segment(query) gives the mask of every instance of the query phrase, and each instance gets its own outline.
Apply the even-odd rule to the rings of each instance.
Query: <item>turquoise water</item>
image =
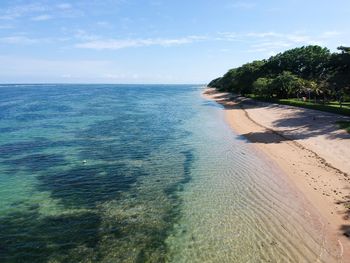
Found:
[[[326,238],[324,223],[299,193],[293,190],[275,165],[267,160],[242,138],[234,134],[224,122],[222,106],[201,97],[201,86],[179,85],[0,85],[0,262],[316,262],[337,262],[340,249]]]

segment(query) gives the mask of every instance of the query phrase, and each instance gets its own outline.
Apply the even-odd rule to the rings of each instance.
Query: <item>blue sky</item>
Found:
[[[221,75],[231,68],[252,60],[266,58],[281,51],[302,45],[317,44],[328,47],[334,52],[339,45],[350,45],[350,0],[326,0],[264,0],[241,1],[227,0],[167,0],[102,0],[68,1],[40,0],[0,0],[0,83],[7,83],[164,83],[205,83],[216,77]]]

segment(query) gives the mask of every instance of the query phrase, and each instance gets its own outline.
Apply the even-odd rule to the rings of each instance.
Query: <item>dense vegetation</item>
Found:
[[[243,95],[249,95],[267,99],[282,99],[295,98],[326,104],[332,101],[337,101],[340,107],[343,107],[343,101],[350,101],[350,47],[339,47],[337,53],[331,53],[329,49],[318,46],[304,46],[306,47],[295,48],[273,56],[266,60],[254,61],[243,65],[237,68],[230,69],[225,75],[210,82],[208,86],[217,88],[217,89]]]

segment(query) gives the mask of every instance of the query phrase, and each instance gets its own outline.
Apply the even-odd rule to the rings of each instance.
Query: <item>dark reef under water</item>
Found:
[[[148,261],[166,261],[166,248],[164,241],[178,216],[181,199],[176,195],[190,179],[190,170],[194,155],[189,145],[183,142],[191,135],[182,125],[194,114],[188,94],[199,88],[188,86],[161,86],[65,85],[50,86],[40,85],[27,86],[3,85],[1,89],[0,110],[0,197],[3,201],[0,210],[0,262],[45,262],[50,261],[69,262],[113,260],[143,262]],[[12,196],[8,196],[7,187],[13,187],[10,192]]]

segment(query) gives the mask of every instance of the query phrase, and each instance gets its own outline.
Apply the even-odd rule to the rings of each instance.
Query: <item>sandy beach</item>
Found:
[[[336,237],[343,251],[342,262],[350,262],[350,211],[349,207],[350,201],[350,134],[338,128],[335,122],[341,120],[350,120],[350,118],[334,114],[289,106],[264,103],[241,97],[235,97],[229,93],[218,92],[214,89],[208,88],[203,93],[206,98],[215,100],[224,106],[227,121],[234,131],[243,136],[259,150],[260,150],[276,163],[289,177],[291,184],[294,184],[319,212],[324,218],[330,230]]]

